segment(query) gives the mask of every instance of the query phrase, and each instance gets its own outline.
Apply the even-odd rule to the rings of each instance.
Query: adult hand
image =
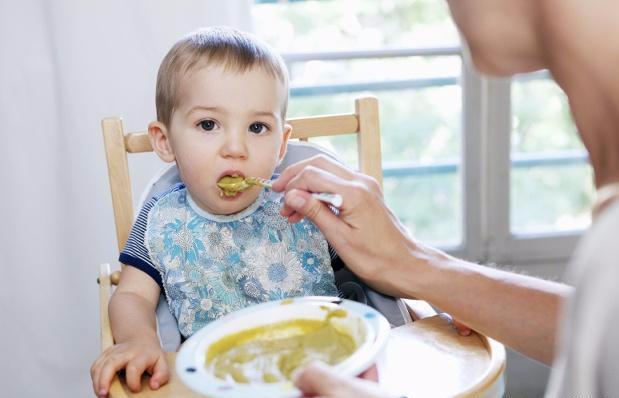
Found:
[[[336,375],[331,367],[319,362],[315,362],[310,364],[295,374],[294,381],[295,385],[307,396],[315,396],[327,398],[379,398],[394,397],[381,389],[376,383],[366,380],[355,378],[349,378]]]
[[[111,382],[115,374],[121,369],[125,369],[125,373],[126,383],[132,392],[139,392],[141,389],[141,378],[143,373],[146,372],[150,374],[149,387],[155,390],[169,381],[169,371],[166,356],[159,346],[155,346],[151,344],[132,343],[128,343],[117,344],[105,350],[93,364],[91,368],[91,375],[94,392],[99,397],[104,397],[108,395]]]
[[[472,331],[472,329],[463,323],[460,322],[454,319],[452,319],[452,323],[458,334],[465,337],[471,335]]]
[[[387,206],[384,201],[379,185],[373,178],[351,170],[324,156],[320,155],[297,163],[288,167],[273,184],[274,191],[285,191],[285,201],[281,214],[294,223],[305,217],[314,222],[350,269],[366,282],[378,290],[399,297],[415,297],[415,273],[410,267],[421,267],[431,261],[441,262],[450,257],[445,254],[416,242]],[[312,192],[328,192],[340,194],[344,199],[338,215],[334,214],[326,205],[310,196]]]

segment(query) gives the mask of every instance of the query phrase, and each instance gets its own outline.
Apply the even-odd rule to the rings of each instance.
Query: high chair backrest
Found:
[[[375,178],[382,186],[381,149],[377,99],[373,97],[364,97],[355,100],[355,113],[298,118],[287,120],[292,126],[292,137],[304,141],[314,137],[331,136],[347,134],[356,134],[357,140],[359,167],[360,171]],[[133,198],[131,187],[127,153],[139,153],[152,151],[147,132],[125,133],[121,118],[114,117],[103,119],[102,124],[116,229],[118,248],[122,250],[127,239],[134,219]]]

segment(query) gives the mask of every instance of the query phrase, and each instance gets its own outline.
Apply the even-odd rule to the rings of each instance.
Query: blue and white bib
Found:
[[[283,298],[313,295],[337,295],[327,241],[315,225],[306,220],[291,225],[280,213],[283,195],[269,191],[263,191],[252,205],[237,214],[223,216],[207,213],[196,205],[184,185],[178,185],[158,198],[154,198],[143,207],[120,257],[121,262],[134,266],[148,273],[162,286],[171,310],[178,321],[179,329],[184,336],[188,337],[211,321],[231,312],[253,304]]]

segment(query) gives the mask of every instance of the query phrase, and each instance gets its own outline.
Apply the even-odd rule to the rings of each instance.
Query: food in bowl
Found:
[[[347,316],[346,310],[323,307],[326,312],[325,320],[309,319],[297,319],[279,322],[249,329],[226,336],[212,344],[208,349],[206,357],[206,368],[220,379],[231,379],[238,383],[251,383],[255,382],[272,383],[289,380],[293,371],[314,360],[318,360],[333,365],[340,363],[355,352],[357,345],[350,331],[333,320]]]
[[[286,365],[280,370],[278,362],[277,371],[264,373],[242,371],[247,382],[237,382],[232,374],[215,374],[212,368],[215,356],[246,343],[268,337],[269,341],[318,330],[328,317],[329,323],[344,341],[348,341],[346,335],[350,336],[354,344],[352,353],[337,359],[338,355],[333,355],[337,363],[333,364],[333,371],[338,374],[348,376],[355,376],[368,369],[384,346],[389,330],[389,324],[382,314],[367,305],[336,297],[324,297],[316,296],[283,299],[254,305],[228,314],[204,327],[184,342],[176,356],[176,371],[183,383],[196,392],[212,398],[300,398],[302,394],[285,375],[288,373]],[[247,356],[240,355],[236,358],[239,363],[246,358],[255,360],[263,355]],[[269,382],[271,378],[281,377],[282,380]],[[328,337],[324,341],[332,339]]]

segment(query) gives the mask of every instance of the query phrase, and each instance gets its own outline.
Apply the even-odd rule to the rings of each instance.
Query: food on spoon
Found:
[[[218,180],[217,185],[222,191],[225,196],[233,196],[240,192],[246,190],[252,186],[246,182],[244,177],[236,176],[224,176]]]
[[[228,196],[233,196],[240,192],[245,190],[255,185],[263,187],[271,190],[271,181],[256,177],[248,176],[249,177],[229,176],[224,176],[218,181],[217,185],[222,191],[223,195]]]

